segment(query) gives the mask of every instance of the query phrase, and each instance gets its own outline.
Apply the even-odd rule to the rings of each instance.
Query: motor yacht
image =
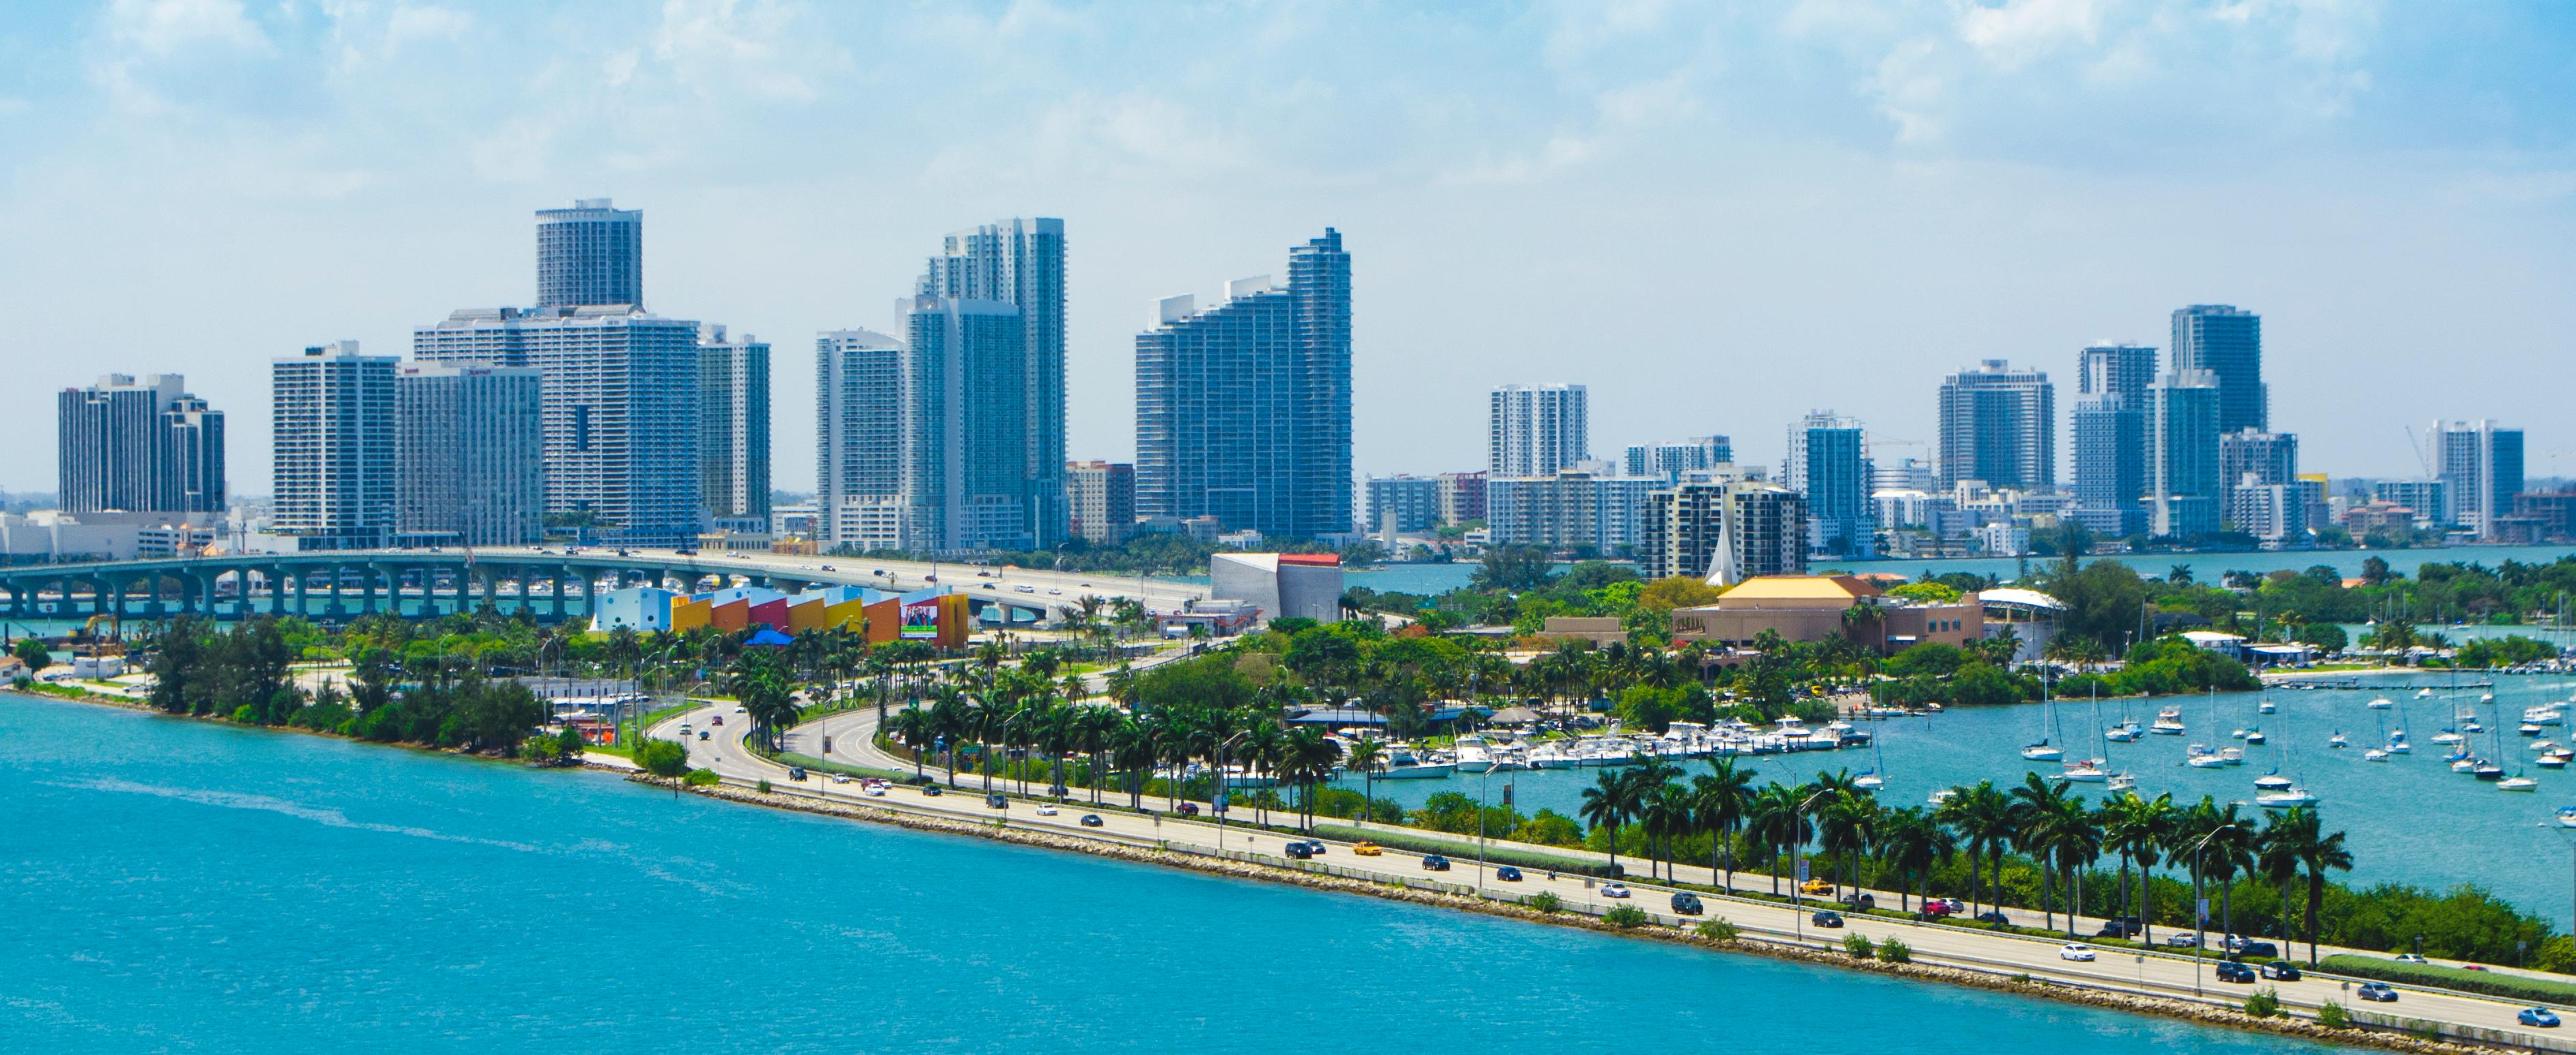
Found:
[[[2516,792],[2531,792],[2536,790],[2538,783],[2536,779],[2518,775],[2513,777],[2503,779],[2497,782],[2497,789],[2501,791]]]
[[[2383,697],[2372,700],[2367,704],[2368,709],[2383,710],[2394,708],[2394,703],[2391,699]]]
[[[2189,749],[2186,764],[2194,768],[2212,768],[2224,766],[2226,763],[2221,756],[2198,744],[2192,744]]]
[[[2373,748],[2365,750],[2363,757],[2367,762],[2386,762],[2389,756],[2388,752],[2382,749]]]
[[[2131,791],[2137,786],[2137,779],[2135,775],[2124,771],[2113,775],[2107,780],[2107,790],[2114,792]]]
[[[2267,791],[2285,790],[2293,786],[2294,782],[2288,778],[2273,772],[2255,779],[2254,785],[2257,789]]]
[[[1947,804],[1958,793],[1953,789],[1938,789],[1930,793],[1927,799],[1927,805],[1936,808]]]
[[[2217,753],[2223,764],[2230,766],[2240,766],[2244,764],[2244,756],[2241,748],[2234,746],[2227,746],[2220,749]]]
[[[2253,801],[2257,806],[2268,809],[2283,809],[2313,805],[2319,801],[2318,796],[2304,789],[2293,786],[2282,790],[2258,794]]]
[[[2179,735],[2186,731],[2186,726],[2182,719],[2182,713],[2179,707],[2168,707],[2159,711],[2158,715],[2148,728],[2148,732],[2155,735]]]

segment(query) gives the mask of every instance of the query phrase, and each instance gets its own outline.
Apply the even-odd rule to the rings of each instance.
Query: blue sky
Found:
[[[1939,375],[1990,356],[2051,370],[2069,403],[2076,348],[2101,337],[2163,345],[2173,306],[2228,301],[2264,313],[2275,426],[2302,434],[2305,468],[2342,474],[2411,474],[2405,424],[2492,415],[2531,429],[2532,472],[2575,474],[2576,437],[2564,416],[2576,315],[2576,8],[2565,5],[2018,0],[2008,3],[1157,4],[497,3],[342,0],[42,0],[0,7],[0,358],[13,383],[0,410],[5,489],[52,488],[52,391],[104,372],[177,371],[232,415],[235,489],[266,489],[266,360],[313,342],[354,337],[388,353],[450,309],[530,298],[530,210],[592,195],[646,210],[649,306],[758,333],[777,346],[777,480],[810,488],[811,338],[817,329],[893,325],[890,308],[944,232],[1010,214],[1063,216],[1071,244],[1072,452],[1122,458],[1132,450],[1132,339],[1156,298],[1282,269],[1286,247],[1334,225],[1354,255],[1358,464],[1366,473],[1481,468],[1483,392],[1495,383],[1569,381],[1593,386],[1596,452],[1650,439],[1728,432],[1746,460],[1776,459],[1788,420],[1824,407],[1865,419],[1884,458],[1927,453]]]

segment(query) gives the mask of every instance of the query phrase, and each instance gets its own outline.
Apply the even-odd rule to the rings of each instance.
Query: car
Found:
[[[862,790],[864,794],[873,797],[884,797],[887,792],[887,787],[881,784],[871,784],[864,786]]]
[[[2238,961],[2219,961],[2215,966],[2216,979],[2222,982],[2250,984],[2256,981],[2257,977],[2255,970]]]
[[[1842,928],[1845,924],[1843,916],[1838,912],[1830,910],[1819,910],[1812,913],[1809,921],[1811,925],[1827,928]]]
[[[2361,1000],[2368,1002],[2397,1002],[2399,998],[2396,989],[2383,982],[2364,982],[2355,992]]]
[[[1502,882],[1518,882],[1523,880],[1522,873],[1516,867],[1505,865],[1494,869],[1494,880]]]
[[[2517,1022],[2526,1026],[2554,1028],[2561,1024],[2558,1016],[2548,1008],[2536,1006],[2520,1010],[2517,1014]]]
[[[2199,945],[2199,935],[2189,932],[2179,932],[2168,935],[2161,943],[2169,947],[2180,948],[2193,948]]]
[[[1968,908],[1962,901],[1956,898],[1943,897],[1927,899],[1927,904],[1935,904],[1941,906],[1947,913],[1954,914],[1965,912]]]
[[[2298,981],[2302,976],[2298,968],[2288,960],[2275,959],[2261,964],[2259,972],[2263,978],[2279,981]]]
[[[2241,940],[2231,949],[2240,959],[2251,960],[2267,960],[2280,958],[2279,948],[2272,942],[2257,940]]]
[[[2144,931],[2144,923],[2140,917],[2132,915],[2106,918],[2096,936],[2122,938],[2135,938]]]
[[[734,710],[733,713],[740,714],[747,714],[747,707],[738,705]]]
[[[820,570],[829,572],[838,570],[832,565],[828,564],[820,565]]]
[[[1999,925],[2008,925],[2012,922],[2009,917],[1999,910],[1990,910],[1976,914],[1974,921],[1978,922]]]
[[[2097,958],[2094,950],[2088,946],[2078,943],[2067,943],[2058,950],[2058,955],[2061,960],[2075,962],[2094,962]]]
[[[933,784],[922,786],[922,794],[926,797],[939,797],[945,794],[943,790],[939,785]]]
[[[998,588],[996,584],[990,583],[984,583],[981,588],[988,590],[997,590]]]
[[[831,782],[838,784],[844,784],[851,783],[853,778],[846,774],[835,773],[830,776]]]
[[[1834,889],[1833,884],[1821,878],[1812,878],[1799,885],[1799,890],[1803,893],[1809,895],[1819,895],[1829,893]]]
[[[2489,970],[2485,965],[2469,963],[2462,963],[2459,969],[2468,971],[2481,972],[2486,972]]]
[[[1082,826],[1098,828],[1104,825],[1104,821],[1098,814],[1086,814],[1081,817],[1079,822]]]
[[[1033,594],[1037,592],[1034,586],[1022,584],[1014,587],[1015,592],[1026,594]]]
[[[1371,842],[1364,841],[1354,844],[1352,851],[1356,856],[1369,857],[1375,857],[1383,855],[1383,848]]]
[[[2430,961],[2418,954],[2407,953],[2394,956],[2394,962],[2414,964],[2426,964]]]
[[[1700,915],[1703,911],[1703,904],[1695,894],[1688,892],[1676,892],[1671,897],[1670,903],[1672,911],[1680,915]]]
[[[802,767],[790,767],[788,774],[791,780],[801,782],[806,780],[808,775],[806,770]]]
[[[986,808],[1007,809],[1008,805],[1007,797],[998,793],[992,793],[985,796],[985,804]]]
[[[724,720],[722,715],[715,715],[710,717],[710,724],[720,726],[724,724]]]
[[[1303,841],[1310,853],[1315,856],[1324,856],[1327,852],[1327,844],[1319,840],[1310,840]]]
[[[1875,908],[1874,895],[1864,892],[1856,892],[1837,901],[1849,910],[1862,911],[1869,911]]]
[[[1061,596],[1063,592],[1060,588],[1051,588],[1047,591],[1050,596]]]
[[[1196,816],[1200,811],[1196,803],[1188,802],[1181,802],[1177,808],[1177,812],[1185,816]]]
[[[1306,843],[1299,841],[1292,841],[1284,844],[1284,852],[1288,858],[1299,860],[1307,860],[1313,856],[1313,851]]]
[[[691,733],[694,729],[690,723],[684,722],[679,726],[679,731],[684,735]]]
[[[1629,899],[1632,895],[1631,890],[1622,883],[1612,882],[1602,886],[1599,891],[1602,897],[1610,899]]]
[[[1939,920],[1946,919],[1955,911],[1945,904],[1937,900],[1928,900],[1922,903],[1918,912],[1918,917],[1927,920]]]
[[[1429,854],[1421,858],[1421,866],[1428,871],[1450,871],[1451,863],[1444,856],[1437,854]]]
[[[1060,811],[1058,807],[1051,805],[1040,805],[1035,809],[1035,814],[1039,816],[1055,816],[1059,815]]]
[[[697,738],[701,741],[708,741],[711,737],[711,731],[700,730],[697,734]]]
[[[990,578],[995,574],[991,571],[987,570],[979,570],[975,572],[975,576],[982,578]]]

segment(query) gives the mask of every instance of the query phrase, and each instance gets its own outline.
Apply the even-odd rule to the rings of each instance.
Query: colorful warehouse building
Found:
[[[967,597],[940,586],[901,595],[857,586],[835,586],[792,594],[756,587],[735,587],[693,594],[652,587],[632,587],[602,594],[593,627],[603,631],[625,626],[639,632],[684,632],[706,626],[727,633],[763,627],[793,636],[824,629],[844,628],[861,634],[870,645],[910,639],[941,648],[964,647],[972,625]]]

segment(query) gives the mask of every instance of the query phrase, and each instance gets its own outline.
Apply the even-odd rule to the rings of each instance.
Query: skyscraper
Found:
[[[867,329],[824,332],[817,338],[818,442],[817,504],[825,525],[818,535],[827,546],[848,546],[862,550],[906,548],[902,495],[905,424],[903,375],[906,350],[903,340]]]
[[[1499,477],[1546,476],[1588,459],[1588,392],[1583,385],[1548,384],[1544,385],[1508,385],[1494,390],[1489,397],[1489,474]]]
[[[2145,511],[2141,503],[2149,488],[2148,390],[2155,374],[2157,354],[2153,347],[2102,342],[2080,351],[2078,374],[2080,397],[2073,410],[2075,518],[2091,531],[2125,538],[2145,530]]]
[[[1351,519],[1351,355],[1349,257],[1336,230],[1291,249],[1288,285],[1279,289],[1266,275],[1230,283],[1226,303],[1201,311],[1190,296],[1162,300],[1157,325],[1137,338],[1137,479],[1139,516],[1214,517],[1227,529],[1254,528],[1272,537],[1312,537],[1349,531]]]
[[[2497,533],[2496,519],[2512,514],[2514,498],[2524,487],[2524,435],[2522,430],[2501,428],[2490,420],[2436,422],[2433,429],[2434,461],[2438,479],[2445,483],[2449,508],[2443,511],[2442,522],[2473,530],[2480,539],[2494,539]]]
[[[535,368],[411,363],[398,366],[394,381],[396,530],[406,536],[444,537],[447,541],[472,546],[533,545],[543,538],[542,375]]]
[[[1070,462],[1066,469],[1067,504],[1070,518],[1069,533],[1098,545],[1116,545],[1132,535],[1135,525],[1135,480],[1133,464],[1100,461]]]
[[[1661,442],[1627,446],[1624,452],[1624,471],[1631,476],[1657,476],[1678,484],[1685,473],[1711,470],[1718,466],[1732,463],[1733,455],[1730,436],[1712,435],[1675,442]]]
[[[572,208],[537,211],[538,308],[619,305],[641,306],[641,210],[616,210],[608,198],[577,200]]]
[[[1791,489],[1742,477],[1729,466],[1711,470],[1716,479],[1700,479],[1652,492],[1648,497],[1645,530],[1648,541],[1639,554],[1648,579],[1676,576],[1700,577],[1714,584],[1731,585],[1757,576],[1802,574],[1806,568],[1809,535],[1806,500]]]
[[[921,319],[913,320],[912,344],[921,354],[963,354],[942,363],[962,400],[951,437],[974,442],[979,454],[1006,460],[997,468],[1021,482],[1014,488],[998,477],[963,492],[976,507],[973,527],[950,518],[948,529],[960,541],[1024,536],[1032,548],[1048,547],[1065,537],[1065,277],[1066,245],[1060,218],[1014,218],[947,235],[941,254],[931,258],[917,287],[913,312],[955,317],[978,316],[972,347],[922,349]],[[1015,341],[996,332],[1008,325],[1019,330]]]
[[[698,327],[694,321],[667,319],[623,306],[465,309],[414,333],[414,357],[422,362],[534,367],[542,375],[546,513],[577,520],[605,543],[650,546],[692,545],[703,523]]]
[[[1439,524],[1441,481],[1435,478],[1401,474],[1387,477],[1372,476],[1364,481],[1368,512],[1360,528],[1371,534],[1384,532],[1413,533],[1428,532]]]
[[[384,545],[396,522],[396,445],[395,384],[397,357],[361,355],[356,341],[339,341],[273,361],[273,525],[279,533],[305,536],[304,549],[370,548]]]
[[[2220,525],[2222,494],[2218,462],[2218,420],[2221,392],[2216,377],[2207,370],[2176,370],[2149,387],[2149,415],[2151,462],[2149,531],[2156,536],[2181,538],[2215,532]]]
[[[2044,371],[2012,369],[2004,360],[1985,360],[1976,368],[1945,377],[1939,391],[1939,442],[1940,484],[1946,488],[1964,480],[1979,480],[1996,489],[2047,490],[2055,485],[2054,389]]]
[[[1812,413],[1788,428],[1788,453],[1783,466],[1782,483],[1806,499],[1809,533],[1807,543],[1811,553],[1868,560],[1877,554],[1870,468],[1862,425],[1857,419],[1837,417],[1828,411]]]
[[[181,375],[148,375],[139,382],[133,376],[111,374],[88,388],[63,389],[58,398],[58,503],[64,511],[74,513],[106,511],[221,513],[225,508],[224,415],[187,393]]]
[[[759,521],[764,532],[770,509],[770,346],[748,335],[729,340],[723,325],[701,326],[699,344],[699,412],[702,497],[712,518]]]
[[[2260,316],[2229,305],[2193,305],[2174,311],[2172,318],[2171,366],[2175,371],[2204,370],[2211,373],[2219,390],[2219,430],[2223,433],[2247,429],[2268,430],[2268,389],[2262,378]]]

